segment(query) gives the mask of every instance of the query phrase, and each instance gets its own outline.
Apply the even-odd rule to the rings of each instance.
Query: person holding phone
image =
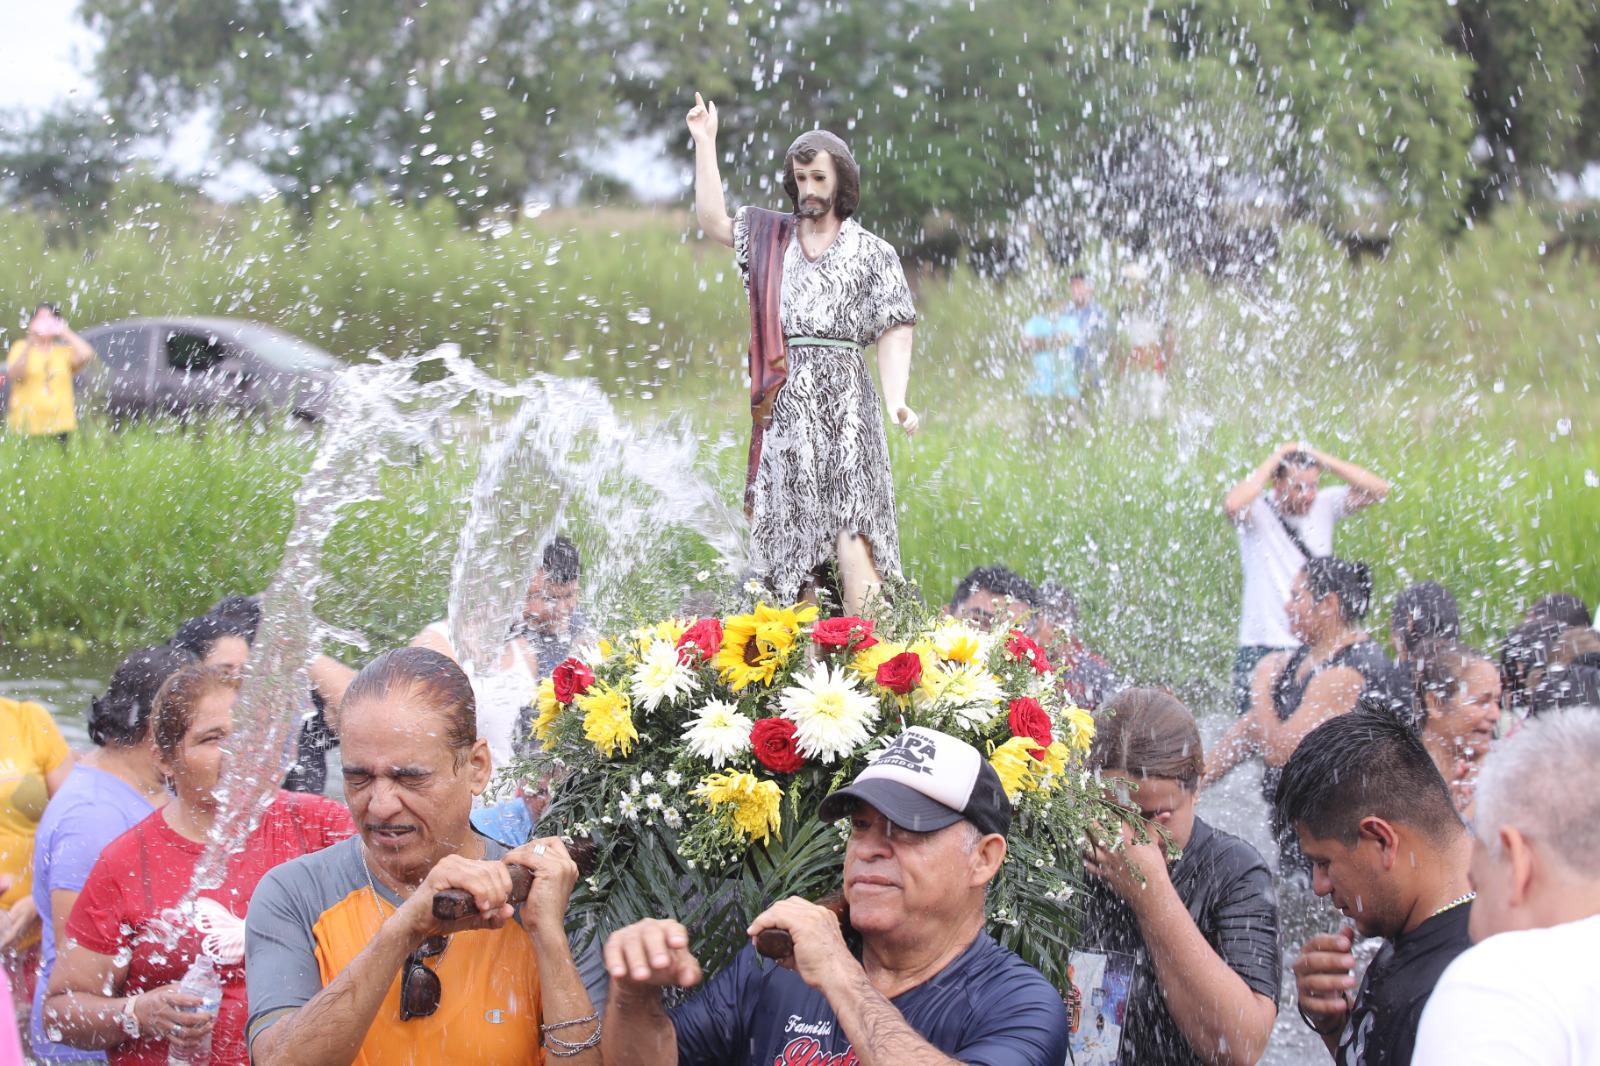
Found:
[[[56,436],[64,445],[77,427],[73,376],[83,370],[96,357],[92,347],[70,328],[52,303],[38,304],[29,321],[26,335],[11,346],[6,363],[6,376],[10,383],[7,423],[11,432],[31,436]]]

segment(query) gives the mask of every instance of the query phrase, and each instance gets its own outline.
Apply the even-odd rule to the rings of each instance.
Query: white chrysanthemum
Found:
[[[656,640],[645,650],[631,675],[631,686],[634,699],[646,712],[653,712],[664,703],[672,703],[693,693],[698,687],[699,681],[695,674],[680,661],[676,648],[665,640]]]
[[[932,633],[929,639],[941,660],[968,664],[977,664],[986,661],[992,647],[993,637],[962,620],[944,620]]]
[[[817,663],[809,674],[797,678],[796,683],[783,691],[780,697],[784,717],[796,724],[796,747],[804,756],[826,763],[832,763],[851,753],[869,738],[869,727],[875,723],[879,712],[879,703],[856,686],[842,670],[832,669],[825,663]]]
[[[683,732],[692,753],[720,768],[728,761],[749,750],[753,720],[738,711],[736,705],[717,699],[706,704],[684,728]]]
[[[675,830],[681,827],[682,821],[680,812],[674,807],[667,807],[664,811],[662,817],[665,824],[670,828]]]
[[[1005,693],[998,679],[979,663],[962,665],[942,664],[924,676],[922,690],[927,700],[938,709],[950,712],[964,725],[972,726],[997,714],[997,707],[1005,698]]]
[[[675,788],[681,784],[682,780],[681,774],[674,770],[668,770],[665,775],[664,781],[668,787]]]
[[[619,812],[627,819],[631,821],[638,819],[639,807],[631,795],[623,795],[618,804]]]

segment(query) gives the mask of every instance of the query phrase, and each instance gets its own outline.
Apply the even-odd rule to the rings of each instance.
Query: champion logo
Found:
[[[773,1066],[858,1066],[859,1059],[852,1047],[843,1052],[830,1054],[824,1051],[820,1042],[813,1037],[797,1037],[789,1042],[774,1061]]]
[[[498,1025],[504,1021],[504,1011],[500,1009],[491,1009],[486,1011],[484,1016],[487,1023]]]

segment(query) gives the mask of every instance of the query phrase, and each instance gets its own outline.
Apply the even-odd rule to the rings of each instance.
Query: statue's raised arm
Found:
[[[707,237],[729,247],[733,247],[733,223],[726,210],[716,155],[715,140],[718,124],[715,102],[705,102],[698,91],[695,95],[695,106],[687,113],[686,120],[695,148],[695,201],[697,221]]]

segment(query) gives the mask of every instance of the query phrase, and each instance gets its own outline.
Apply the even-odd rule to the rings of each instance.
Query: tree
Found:
[[[409,200],[443,195],[470,217],[499,207],[518,207],[531,186],[554,184],[587,171],[581,150],[618,121],[608,58],[617,30],[603,1],[578,7],[555,0],[234,0],[168,0],[157,6],[138,0],[84,0],[81,13],[105,43],[95,68],[102,91],[128,121],[153,134],[200,107],[214,110],[225,157],[256,163],[291,197],[308,198],[334,186],[359,187]]]
[[[0,136],[0,195],[9,203],[28,207],[45,214],[60,214],[76,220],[92,218],[107,201],[114,183],[130,157],[128,140],[106,116],[69,106],[60,106],[31,121],[24,115],[14,114],[0,125],[7,132]]]
[[[1474,209],[1480,212],[1512,191],[1532,185],[1536,190],[1546,186],[1551,171],[1580,172],[1592,157],[1594,132],[1585,133],[1584,108],[1600,98],[1586,64],[1593,64],[1600,19],[1593,4],[1570,0],[1462,0],[1451,40],[1475,64],[1469,90],[1485,152],[1474,194]]]

